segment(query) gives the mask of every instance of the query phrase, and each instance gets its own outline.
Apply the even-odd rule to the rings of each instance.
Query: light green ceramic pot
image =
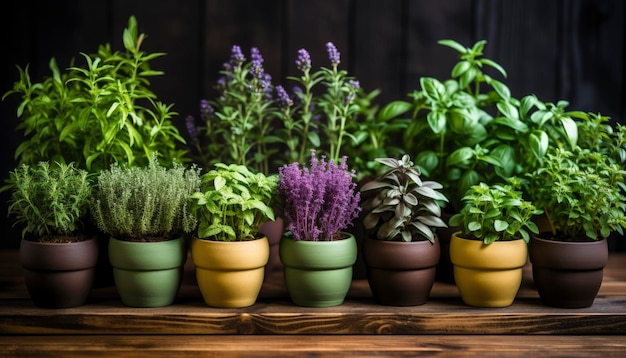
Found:
[[[280,243],[279,254],[283,267],[285,284],[293,303],[300,306],[317,307],[328,307],[342,304],[350,287],[352,279],[352,270],[357,257],[357,248],[356,241],[353,235],[343,232],[345,239],[333,241],[296,241],[289,235],[283,236]]]
[[[181,284],[184,264],[187,257],[186,244],[184,238],[157,242],[133,242],[118,240],[112,237],[109,243],[109,257],[113,270],[115,284],[123,303],[128,306],[135,307],[160,307],[169,305],[173,303]]]

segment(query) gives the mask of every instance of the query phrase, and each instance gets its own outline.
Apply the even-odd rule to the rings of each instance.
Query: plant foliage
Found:
[[[274,220],[274,212],[271,206],[277,183],[276,175],[267,176],[262,173],[254,173],[244,165],[216,163],[215,168],[202,176],[203,185],[201,191],[193,194],[194,204],[194,210],[199,217],[198,237],[223,241],[243,241],[255,239],[261,224],[268,220]]]
[[[505,241],[522,239],[529,243],[530,235],[539,233],[538,227],[532,219],[543,211],[537,209],[532,202],[523,199],[520,189],[520,182],[517,178],[511,177],[507,184],[495,184],[490,186],[485,183],[480,183],[471,187],[463,198],[464,206],[461,211],[450,218],[449,225],[460,227],[465,237],[480,240],[487,244],[500,240]]]
[[[21,120],[17,128],[24,132],[25,139],[16,150],[15,156],[19,163],[33,164],[43,160],[51,160],[63,162],[75,162],[78,167],[94,172],[107,168],[116,161],[128,165],[146,165],[150,160],[152,153],[156,152],[166,162],[185,159],[185,152],[177,148],[177,143],[185,143],[171,119],[176,113],[172,111],[172,105],[167,105],[157,100],[156,96],[149,88],[149,78],[163,74],[150,68],[151,61],[164,55],[163,53],[146,53],[140,49],[145,36],[138,33],[136,18],[130,17],[123,35],[124,51],[112,51],[110,44],[100,46],[97,54],[89,55],[81,52],[84,65],[74,64],[65,71],[60,71],[53,57],[50,61],[51,77],[46,77],[41,83],[32,83],[27,66],[23,69],[18,67],[20,78],[3,98],[11,94],[21,94],[22,101],[17,110],[17,117]]]
[[[123,167],[115,163],[108,169],[100,172],[96,194],[91,203],[91,214],[98,228],[103,232],[121,240],[140,241],[151,238],[173,239],[182,234],[192,232],[197,227],[197,219],[191,209],[191,195],[200,189],[200,169],[194,166],[188,169],[175,161],[170,169],[160,165],[155,155],[145,167]]]
[[[3,190],[11,190],[8,213],[16,218],[14,225],[23,225],[22,236],[42,241],[49,241],[55,236],[69,236],[74,235],[84,228],[84,222],[88,215],[92,189],[91,179],[86,171],[76,168],[72,162],[68,164],[56,162],[52,165],[48,162],[41,162],[33,166],[22,164],[10,173],[10,177]]]
[[[366,231],[381,240],[393,240],[409,242],[427,239],[433,243],[435,239],[435,228],[448,227],[441,218],[441,209],[440,202],[446,202],[447,198],[437,190],[441,189],[442,185],[433,181],[422,181],[420,169],[415,166],[408,155],[404,155],[401,160],[390,158],[380,158],[376,160],[389,168],[376,179],[365,184],[361,189],[362,193],[371,192],[375,195],[363,202],[363,207],[367,214],[363,221]]]

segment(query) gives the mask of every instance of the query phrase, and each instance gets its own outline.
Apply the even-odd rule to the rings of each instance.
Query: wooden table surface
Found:
[[[35,307],[30,300],[22,279],[16,251],[0,251],[0,357],[11,356],[40,357],[52,356],[73,357],[136,357],[140,355],[176,357],[198,355],[246,357],[317,356],[474,356],[497,357],[506,356],[609,357],[626,357],[626,253],[611,253],[599,294],[592,307],[581,309],[558,309],[541,305],[533,284],[529,265],[525,267],[523,283],[515,302],[511,307],[490,309],[470,307],[463,304],[454,285],[436,281],[429,300],[425,305],[409,307],[391,307],[375,304],[365,279],[355,279],[344,305],[326,308],[305,308],[292,305],[282,282],[281,269],[274,269],[266,280],[257,303],[251,307],[238,309],[219,309],[205,305],[195,282],[193,263],[187,261],[183,283],[176,302],[170,306],[159,308],[130,308],[122,304],[113,285],[109,283],[94,288],[87,305],[69,309],[44,309]]]

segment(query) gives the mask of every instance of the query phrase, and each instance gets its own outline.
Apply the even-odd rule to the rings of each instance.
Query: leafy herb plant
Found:
[[[451,72],[451,78],[443,81],[430,77],[420,78],[421,89],[411,92],[413,120],[405,132],[403,138],[404,147],[408,151],[419,153],[415,158],[415,162],[422,170],[425,176],[443,184],[445,194],[455,209],[459,210],[461,198],[470,187],[481,182],[498,182],[510,176],[514,173],[516,163],[513,159],[514,151],[507,141],[501,142],[499,127],[517,128],[523,124],[516,115],[509,88],[502,82],[489,75],[484,69],[489,68],[505,78],[507,74],[499,64],[483,56],[486,41],[478,41],[471,47],[467,48],[452,40],[442,40],[438,43],[458,51],[459,60]],[[510,135],[504,139],[511,139]]]
[[[392,240],[409,242],[413,241],[428,240],[433,243],[435,239],[435,228],[448,227],[441,218],[441,209],[440,202],[446,202],[447,198],[439,190],[443,187],[439,183],[432,181],[422,181],[420,169],[415,166],[408,155],[404,155],[401,160],[390,158],[380,158],[376,160],[389,168],[376,179],[365,184],[361,189],[362,193],[371,192],[375,195],[364,202],[363,207],[367,213],[363,221],[365,229],[374,237],[380,240]]]
[[[137,20],[131,16],[123,35],[124,51],[112,51],[110,44],[100,46],[97,54],[80,53],[85,65],[74,64],[65,71],[60,71],[53,57],[50,61],[51,77],[46,77],[41,83],[33,83],[27,68],[19,68],[20,80],[14,84],[14,88],[3,96],[18,94],[22,96],[22,101],[17,110],[20,121],[18,129],[24,132],[25,138],[14,154],[20,163],[34,164],[43,160],[66,162],[75,162],[76,166],[92,172],[97,172],[116,162],[132,165],[146,165],[155,151],[163,161],[184,160],[187,154],[176,145],[183,144],[184,140],[170,119],[177,114],[172,111],[172,106],[160,102],[149,88],[149,79],[163,73],[150,68],[151,61],[164,55],[163,53],[146,53],[140,49],[145,36],[138,33]]]
[[[507,241],[521,239],[528,243],[530,239],[530,235],[539,233],[538,227],[532,219],[543,211],[537,209],[532,202],[523,199],[519,179],[511,177],[506,184],[497,184],[489,185],[482,183],[472,186],[463,198],[464,206],[461,211],[450,218],[449,225],[460,227],[464,237],[480,240],[487,244],[500,240]]]
[[[198,236],[200,238],[222,241],[241,241],[252,240],[256,238],[261,224],[269,220],[274,220],[274,212],[271,205],[276,188],[277,179],[275,175],[267,176],[261,173],[254,173],[244,165],[216,163],[215,168],[202,176],[203,185],[201,191],[193,194],[194,210],[199,219]]]
[[[607,156],[601,153],[578,147],[571,151],[553,147],[547,154],[540,168],[529,174],[528,192],[533,202],[544,211],[550,225],[551,237],[558,240],[574,241],[595,240],[608,237],[613,230],[623,234],[623,228],[626,228],[626,197],[624,193],[626,186],[624,182],[626,172],[617,164],[611,162]]]
[[[88,218],[92,187],[90,176],[85,170],[76,168],[73,164],[41,162],[34,166],[22,164],[10,173],[10,178],[2,190],[11,190],[8,212],[16,218],[14,225],[23,225],[22,236],[31,240],[44,242],[57,241],[62,236],[77,236],[84,227],[84,222]]]
[[[361,210],[360,205],[360,195],[353,180],[355,173],[349,170],[346,156],[337,164],[332,160],[326,161],[325,155],[318,159],[313,149],[311,153],[310,167],[302,167],[296,162],[279,168],[278,197],[281,204],[288,231],[292,233],[294,240],[321,241],[331,241],[337,239],[336,234],[350,226]]]
[[[190,233],[197,228],[197,219],[191,209],[192,204],[191,195],[200,189],[200,169],[194,166],[188,169],[175,161],[170,169],[159,164],[154,154],[150,163],[143,167],[123,167],[115,163],[108,169],[101,171],[98,177],[96,194],[91,203],[91,211],[94,222],[101,231],[120,240],[138,241],[174,239],[186,233]]]

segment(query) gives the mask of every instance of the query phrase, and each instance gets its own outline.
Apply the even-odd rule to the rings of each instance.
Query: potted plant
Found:
[[[363,254],[367,270],[367,278],[374,297],[380,304],[401,306],[418,305],[426,302],[435,279],[436,266],[439,261],[440,253],[439,241],[436,237],[435,229],[447,226],[441,218],[441,203],[447,201],[446,197],[438,191],[443,187],[435,181],[422,181],[420,169],[415,166],[408,155],[404,155],[401,160],[390,158],[380,158],[376,161],[388,167],[377,179],[368,182],[359,190],[365,195],[369,194],[369,198],[362,203],[366,215],[362,221],[368,236],[364,241]]]
[[[16,220],[14,225],[23,225],[19,257],[24,270],[24,279],[30,295],[35,305],[50,308],[65,308],[83,305],[86,301],[92,287],[98,255],[98,245],[94,234],[87,231],[84,224],[87,220],[92,191],[92,185],[90,177],[86,171],[77,168],[72,164],[42,162],[33,166],[22,164],[13,170],[7,183],[2,190],[11,190],[8,211]]]
[[[277,180],[277,176],[267,176],[261,173],[254,173],[244,165],[216,163],[214,169],[202,176],[202,190],[192,195],[194,202],[194,209],[199,221],[197,236],[193,238],[191,251],[196,270],[197,281],[206,304],[215,307],[247,307],[255,303],[263,283],[265,266],[269,258],[269,243],[266,235],[260,232],[261,223],[275,220],[272,206]]]
[[[113,267],[114,280],[122,301],[125,305],[135,307],[158,307],[170,305],[175,299],[182,280],[183,266],[187,258],[186,234],[193,232],[197,225],[197,220],[191,209],[191,195],[200,189],[200,169],[194,166],[188,169],[175,161],[169,169],[161,165],[154,154],[150,163],[143,167],[123,167],[114,163],[110,168],[100,172],[96,194],[91,203],[91,212],[94,222],[101,231],[110,237],[108,249],[110,262]]]
[[[337,164],[332,160],[326,161],[325,155],[318,159],[313,149],[309,167],[300,167],[299,162],[279,167],[278,199],[281,203],[287,232],[280,241],[279,254],[282,263],[285,283],[293,303],[302,306],[323,307],[339,305],[344,301],[352,280],[352,269],[357,257],[357,249],[355,236],[344,231],[360,213],[360,195],[353,180],[354,172],[349,170],[346,156]]]
[[[551,147],[539,168],[529,175],[528,189],[530,196],[537,206],[545,212],[547,228],[542,236],[531,240],[529,253],[533,271],[533,278],[543,304],[557,307],[578,308],[588,307],[592,305],[602,282],[603,269],[608,259],[608,249],[606,238],[614,231],[622,233],[626,223],[625,171],[617,164],[612,162],[607,155],[594,151],[577,147],[572,151]]]
[[[462,299],[468,305],[482,307],[506,307],[513,303],[522,281],[522,269],[527,261],[527,245],[532,235],[540,232],[533,220],[534,216],[541,213],[532,202],[523,199],[520,180],[512,176],[506,184],[488,185],[484,183],[472,186],[463,198],[465,205],[460,212],[451,217],[448,225],[462,228],[451,237],[450,257],[454,267],[454,277]]]

